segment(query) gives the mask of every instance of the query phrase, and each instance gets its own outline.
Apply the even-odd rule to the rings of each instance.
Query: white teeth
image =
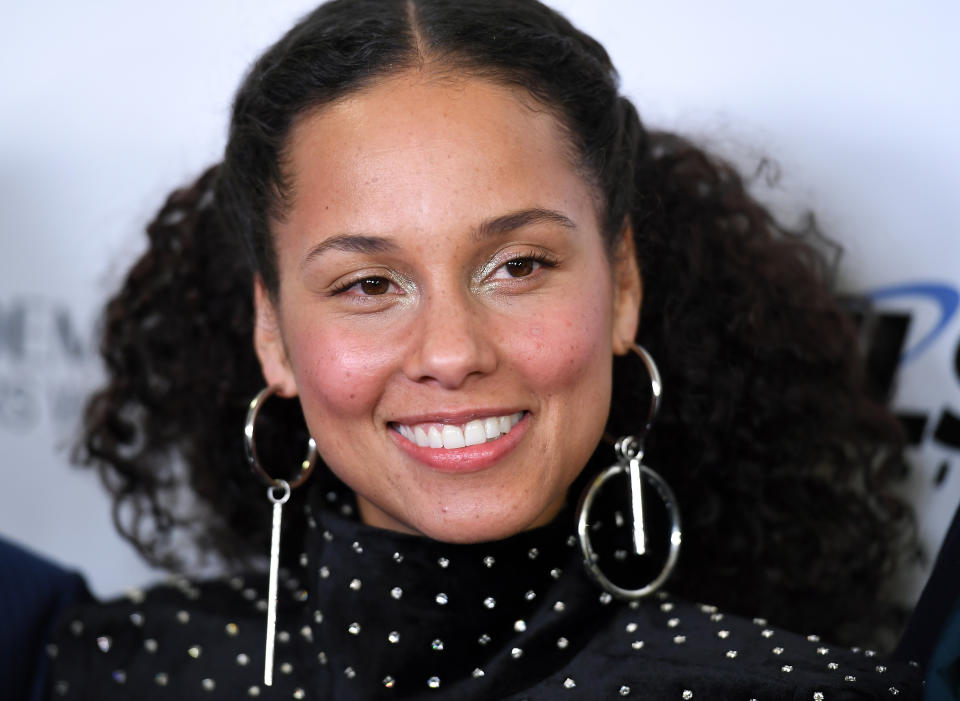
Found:
[[[414,428],[414,435],[415,441],[418,446],[425,447],[429,445],[429,442],[427,434],[421,427],[418,426]]]
[[[453,449],[465,447],[466,445],[463,432],[459,427],[451,425],[443,425],[442,434],[443,447],[446,449]]]
[[[413,426],[401,424],[394,424],[395,429],[407,440],[421,447],[453,449],[482,444],[488,441],[495,440],[508,433],[523,417],[523,411],[512,414],[472,420],[461,426],[437,423],[425,423]]]
[[[486,442],[486,434],[484,428],[484,422],[479,420],[475,420],[467,423],[464,428],[464,438],[466,446],[481,444]]]

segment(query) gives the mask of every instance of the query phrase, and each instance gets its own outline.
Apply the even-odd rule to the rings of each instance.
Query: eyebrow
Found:
[[[483,222],[473,231],[474,238],[483,239],[505,235],[515,230],[528,226],[545,223],[557,224],[568,229],[575,229],[576,225],[571,219],[559,212],[552,210],[540,208],[533,208],[509,213]]]
[[[483,221],[472,231],[472,236],[477,239],[494,238],[531,225],[547,223],[559,225],[567,229],[575,229],[576,225],[570,218],[557,211],[541,208],[532,208],[517,211]],[[391,238],[362,234],[341,234],[329,238],[311,248],[303,259],[302,266],[306,266],[329,250],[334,250],[351,253],[371,254],[397,251],[398,246]]]
[[[340,234],[327,239],[310,249],[303,260],[302,266],[306,266],[313,260],[319,257],[328,250],[337,250],[343,252],[369,254],[397,251],[397,245],[388,238],[376,236],[357,234]]]

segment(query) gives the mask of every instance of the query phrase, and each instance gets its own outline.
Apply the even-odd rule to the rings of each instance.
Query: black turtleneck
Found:
[[[84,606],[68,612],[47,652],[54,659],[48,686],[51,699],[289,699],[592,699],[804,699],[808,701],[880,698],[919,699],[920,670],[886,664],[869,651],[840,649],[812,635],[805,637],[661,593],[635,604],[617,601],[598,588],[582,572],[571,512],[564,511],[552,524],[493,543],[454,545],[368,527],[351,518],[352,501],[314,488],[305,507],[309,530],[298,571],[283,573],[278,614],[278,636],[273,687],[263,686],[266,583],[262,574],[198,583],[180,579],[111,603]]]

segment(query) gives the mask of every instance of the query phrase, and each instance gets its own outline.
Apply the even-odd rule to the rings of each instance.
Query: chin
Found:
[[[419,518],[414,521],[416,532],[437,541],[460,544],[467,544],[503,540],[524,531],[545,525],[554,519],[562,506],[562,501],[559,505],[549,504],[539,511],[511,509],[505,511],[502,504],[495,508],[472,506],[456,513],[452,513],[450,508],[438,517],[434,514],[427,518]]]

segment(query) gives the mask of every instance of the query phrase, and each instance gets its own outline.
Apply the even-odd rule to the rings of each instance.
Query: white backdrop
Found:
[[[308,0],[232,0],[76,3],[59,0],[40,4],[5,3],[0,31],[0,345],[0,532],[85,573],[96,593],[107,595],[156,578],[113,533],[108,503],[93,474],[69,467],[64,445],[73,432],[80,403],[101,372],[92,348],[92,324],[103,300],[143,245],[143,228],[170,189],[193,178],[222,152],[231,95],[249,62],[313,5]],[[680,130],[751,169],[766,154],[777,160],[784,177],[762,196],[787,218],[812,207],[825,230],[846,245],[842,276],[850,291],[877,292],[880,307],[912,315],[894,405],[924,418],[914,454],[917,465],[907,489],[920,508],[921,536],[933,555],[960,497],[960,446],[951,438],[949,414],[960,415],[960,313],[955,313],[960,285],[960,91],[958,87],[960,6],[951,0],[881,1],[778,3],[762,0],[654,2],[649,0],[555,0],[552,4],[607,45],[648,126]],[[905,584],[905,596],[913,597],[922,583],[922,573]]]

